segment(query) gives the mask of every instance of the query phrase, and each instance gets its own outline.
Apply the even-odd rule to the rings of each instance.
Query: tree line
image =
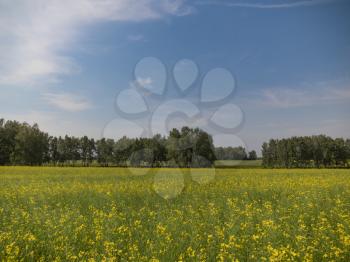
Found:
[[[214,147],[212,136],[204,131],[197,128],[184,127],[179,130],[175,129],[171,130],[167,136],[156,135],[150,138],[128,138],[124,136],[118,140],[104,138],[97,140],[84,136],[79,138],[74,136],[54,137],[40,130],[37,124],[31,125],[14,121],[6,121],[0,118],[0,165],[35,165],[74,166],[88,166],[92,165],[103,166],[166,167],[208,167],[213,166],[215,160],[257,160],[257,154],[254,150],[247,153],[244,147]],[[262,145],[262,163],[264,167],[296,168],[301,167],[349,167],[350,151],[350,139],[334,138],[323,135],[318,136],[293,137],[286,139],[272,139]]]
[[[79,138],[71,136],[57,137],[50,136],[46,133],[41,131],[37,124],[31,125],[14,121],[6,121],[0,118],[0,165],[53,165],[62,166],[66,165],[75,166],[75,165],[88,166],[92,164],[102,166],[133,166],[138,167],[142,166],[149,167],[174,166],[183,167],[211,167],[216,159],[215,150],[212,137],[207,133],[197,128],[184,127],[180,130],[176,129],[171,130],[167,137],[156,135],[151,138],[130,138],[124,137],[116,141],[112,139],[103,139],[95,140],[84,136]]]
[[[326,167],[349,167],[350,151],[350,139],[336,138],[334,139],[328,136],[322,135],[314,136],[293,137],[285,139],[272,139],[262,145],[262,158],[264,167],[296,168],[317,167],[315,168]]]
[[[255,150],[253,150],[247,153],[245,148],[241,146],[235,147],[228,146],[230,147],[216,147],[215,150],[215,154],[218,160],[256,160],[258,159],[257,154]]]

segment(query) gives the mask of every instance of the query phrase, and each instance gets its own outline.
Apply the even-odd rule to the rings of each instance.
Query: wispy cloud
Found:
[[[78,96],[74,94],[66,93],[47,93],[42,95],[43,100],[44,100],[49,104],[53,106],[63,110],[72,112],[83,111],[92,108],[92,105],[86,98]]]
[[[251,1],[247,0],[243,1],[242,0],[222,1],[214,1],[211,0],[207,1],[198,1],[197,4],[200,5],[223,5],[231,7],[253,8],[268,9],[292,8],[296,7],[311,6],[327,3],[334,1],[335,0],[310,0],[284,1],[286,0],[280,1],[257,1],[255,0]]]
[[[79,72],[79,64],[66,54],[72,47],[78,38],[78,34],[84,26],[101,21],[131,21],[136,22],[153,19],[160,19],[167,15],[183,16],[192,13],[191,8],[184,4],[184,0],[166,0],[162,1],[150,0],[62,0],[58,1],[34,0],[29,1],[21,0],[5,0],[0,2],[0,85],[33,84],[42,81],[54,81],[61,75]]]
[[[326,104],[333,103],[350,100],[350,88],[330,88],[308,89],[302,89],[280,88],[270,88],[263,90],[258,101],[255,101],[266,106],[281,108],[287,108],[309,106],[321,104]]]

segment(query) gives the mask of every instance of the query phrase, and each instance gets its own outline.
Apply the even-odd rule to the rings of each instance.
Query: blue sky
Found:
[[[197,100],[201,87],[209,83],[204,80],[207,73],[216,68],[223,68],[234,75],[234,91],[231,96],[214,105],[200,104],[199,109],[204,112],[204,118],[224,104],[230,103],[239,106],[243,113],[241,123],[231,130],[217,129],[216,133],[231,133],[240,138],[249,149],[259,150],[262,142],[272,137],[285,137],[295,135],[327,134],[333,136],[349,137],[350,87],[350,2],[345,0],[278,0],[274,1],[250,0],[205,1],[101,0],[54,1],[34,0],[29,2],[22,0],[0,1],[0,117],[38,123],[42,129],[54,135],[87,135],[97,138],[102,136],[107,126],[109,136],[136,135],[134,126],[120,122],[121,117],[115,109],[117,94],[133,87],[138,80],[143,80],[142,85],[154,86],[159,81],[166,80],[167,96],[157,97],[157,103],[148,98],[150,114],[157,112],[157,107],[171,100],[180,98],[192,102]],[[177,90],[176,81],[172,74],[175,64],[182,59],[192,60],[196,65],[198,70],[185,66],[179,75],[185,81],[198,73],[190,90],[182,93]],[[223,93],[226,85],[231,86],[230,79],[219,74],[207,95],[214,97]],[[165,66],[165,71],[156,63],[137,64],[145,57],[156,57]],[[217,144],[230,145],[236,139],[226,135]],[[236,120],[229,110],[221,117],[221,122]],[[135,108],[143,108],[137,102],[124,98],[124,103]],[[173,119],[173,127],[187,122],[179,117]],[[143,125],[151,119],[140,113],[143,120],[133,121]],[[207,127],[200,121],[199,126]]]

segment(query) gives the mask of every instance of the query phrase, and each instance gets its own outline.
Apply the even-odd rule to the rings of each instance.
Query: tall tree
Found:
[[[92,161],[95,153],[95,143],[93,139],[89,139],[87,136],[83,136],[80,140],[79,142],[80,154],[80,159],[81,159],[84,166],[88,166]]]
[[[97,161],[100,165],[104,166],[108,166],[110,164],[114,162],[114,155],[113,151],[114,145],[114,141],[115,140],[102,138],[101,140],[97,140],[96,143],[96,155]]]
[[[22,165],[26,164],[33,165],[41,165],[44,161],[48,151],[48,134],[41,132],[36,124],[32,126],[32,127],[24,123],[20,128],[18,132],[15,137],[15,148],[11,156],[13,163]]]
[[[249,154],[248,159],[251,160],[256,160],[257,158],[257,154],[255,150],[253,150],[249,152]]]

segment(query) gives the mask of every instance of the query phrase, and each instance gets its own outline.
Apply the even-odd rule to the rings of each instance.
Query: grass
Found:
[[[52,168],[0,167],[0,260],[51,261],[111,260],[122,261],[231,261],[236,259],[240,261],[308,261],[350,261],[350,170],[308,170],[228,169],[217,169],[214,177],[211,169],[197,169],[191,173],[188,169],[180,170],[185,176],[173,169],[152,169],[144,176],[145,169],[99,168]],[[162,197],[177,196],[167,200]]]
[[[218,160],[216,161],[215,162],[215,167],[222,168],[234,168],[232,167],[239,168],[254,168],[261,167],[262,165],[262,160]]]

